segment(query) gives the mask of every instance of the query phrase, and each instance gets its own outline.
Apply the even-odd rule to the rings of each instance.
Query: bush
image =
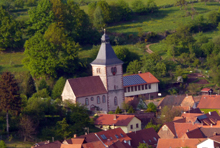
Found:
[[[114,112],[113,111],[109,111],[108,114],[114,114]]]
[[[141,14],[146,14],[148,12],[147,8],[144,4],[142,0],[136,0],[132,2],[131,7],[134,13]]]
[[[57,80],[57,81],[53,88],[52,93],[52,97],[53,99],[60,98],[61,100],[61,94],[63,90],[66,80],[65,78],[61,77]]]

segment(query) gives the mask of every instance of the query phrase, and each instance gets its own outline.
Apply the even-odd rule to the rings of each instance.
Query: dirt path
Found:
[[[146,45],[147,50],[145,51],[148,52],[150,54],[154,52],[148,47],[151,45],[156,44],[157,43],[153,43],[151,44]]]

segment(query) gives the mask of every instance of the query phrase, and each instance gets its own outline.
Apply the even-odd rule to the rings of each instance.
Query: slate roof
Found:
[[[85,77],[70,79],[67,80],[69,83],[76,97],[90,96],[95,95],[106,94],[107,92],[99,76],[88,76],[90,77]]]
[[[116,126],[127,126],[130,122],[135,116],[136,115],[126,115],[110,114],[102,114],[97,118],[96,119],[94,124],[97,125],[112,125],[114,124]],[[115,118],[116,116],[116,120],[114,120]]]
[[[124,87],[127,86],[125,87],[131,86],[142,85],[146,84],[159,83],[159,80],[155,77],[149,72],[145,72],[147,73],[143,73],[131,75],[123,76],[123,83]]]
[[[197,148],[197,144],[201,143],[200,142],[205,140],[204,138],[196,139],[179,139],[181,138],[175,139],[162,139],[160,138],[157,145],[157,148],[175,148],[184,147]]]
[[[219,107],[220,101],[220,95],[202,95],[201,99],[197,107],[201,109],[220,109],[220,105]]]
[[[160,138],[153,128],[148,128],[150,129],[145,129],[134,132],[128,133],[126,134],[132,139],[131,142],[131,146],[134,147],[138,147],[139,145],[139,143],[147,143],[149,145],[153,145],[157,144],[159,138]]]
[[[123,64],[123,62],[119,59],[117,57],[114,51],[111,46],[111,44],[110,44],[108,35],[107,35],[104,33],[101,39],[102,42],[97,56],[95,60],[90,64],[93,65],[108,65]]]
[[[185,97],[185,95],[168,95],[160,101],[158,105],[158,107],[164,108],[162,107],[166,106],[180,106],[180,105],[184,99]]]

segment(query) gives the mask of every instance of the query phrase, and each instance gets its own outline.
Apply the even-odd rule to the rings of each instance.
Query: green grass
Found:
[[[34,143],[32,142],[24,142],[21,140],[13,140],[9,142],[7,141],[5,141],[7,148],[29,148],[27,147],[31,148],[29,147],[33,146]]]
[[[23,71],[27,71],[27,69],[23,67],[22,61],[25,56],[23,53],[24,52],[17,52],[15,53],[0,53],[0,73],[4,71],[19,72]]]
[[[203,32],[203,34],[201,35],[208,37],[209,39],[210,40],[211,40],[215,37],[220,35],[218,30],[217,29],[212,31],[207,32]],[[199,35],[198,33],[194,35],[195,40],[196,39],[200,36]]]
[[[206,114],[207,113],[215,111],[219,114],[219,109],[199,109],[202,111]]]
[[[137,16],[131,21],[112,26],[109,26],[107,29],[112,32],[116,32],[129,34],[133,34],[137,35],[138,31],[138,28],[142,28],[144,32],[150,32],[148,31],[159,33],[161,32],[175,30],[175,28],[177,28],[179,24],[183,24],[183,25],[187,24],[192,20],[191,16],[185,16],[187,11],[183,10],[179,10],[181,9],[178,7],[171,7],[169,8],[162,8],[156,13],[149,15],[141,16]],[[205,7],[204,3],[199,2],[201,3],[194,3],[194,7],[196,10],[198,14],[203,14],[205,15],[212,10],[218,10],[220,4],[216,2],[208,3]],[[191,6],[189,3],[188,7],[188,11],[192,12],[191,11]],[[195,15],[194,18],[196,17]]]
[[[149,49],[150,48],[153,52],[158,52],[160,56],[164,57],[162,58],[164,59],[169,57],[164,50],[165,48],[165,43],[160,42],[155,44],[150,45]]]

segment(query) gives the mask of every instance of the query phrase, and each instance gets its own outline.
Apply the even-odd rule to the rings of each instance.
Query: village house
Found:
[[[201,91],[201,95],[211,95],[213,92],[213,90],[209,88],[203,88]]]
[[[63,101],[68,100],[72,101],[73,103],[77,102],[86,106],[89,110],[96,111],[98,110],[107,112],[112,110],[116,110],[119,105],[119,108],[124,100],[125,102],[125,96],[135,96],[142,95],[155,97],[158,91],[158,85],[159,81],[149,72],[135,75],[125,76],[123,78],[123,71],[122,67],[123,61],[119,60],[111,46],[108,35],[104,33],[101,39],[101,45],[97,56],[95,60],[91,63],[92,69],[92,76],[88,77],[84,77],[71,79],[68,79],[65,84],[63,91],[61,95]]]
[[[220,135],[215,135],[211,137],[210,137],[205,140],[201,142],[197,145],[197,148],[219,148],[220,146]]]
[[[126,133],[133,131],[137,131],[141,130],[141,120],[136,117],[134,116],[136,115],[129,115],[111,114],[100,114],[95,120],[95,126],[104,130],[119,128],[120,128]]]
[[[202,95],[199,103],[197,107],[200,108],[201,111],[206,111],[210,110],[211,111],[216,110],[219,114],[220,112],[219,112],[220,110],[220,104],[219,106],[220,102],[220,95]]]

